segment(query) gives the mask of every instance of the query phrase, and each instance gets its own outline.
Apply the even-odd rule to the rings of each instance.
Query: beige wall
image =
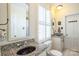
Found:
[[[30,4],[30,9],[29,13],[30,21],[30,37],[35,38],[33,39],[37,39],[37,27],[38,23],[37,25],[38,13],[37,8],[37,4]]]
[[[0,24],[5,24],[7,21],[7,4],[3,3],[4,4],[0,3]],[[2,36],[3,34],[5,38],[3,40],[1,39],[0,41],[6,40],[7,39],[7,25],[0,25],[0,29],[5,29],[5,31],[1,31],[0,30],[0,34],[2,32]],[[4,35],[5,33],[6,35]]]
[[[63,28],[62,32],[65,33],[65,16],[73,14],[79,13],[79,4],[78,3],[74,3],[66,4],[66,3],[61,5],[63,5],[63,8],[59,10],[56,9],[57,4],[52,5],[51,8],[52,13],[55,18],[56,24],[55,26],[57,26],[55,27],[57,32],[57,27],[58,27],[57,24],[58,21],[61,21],[62,23],[61,27],[62,25],[64,29]]]

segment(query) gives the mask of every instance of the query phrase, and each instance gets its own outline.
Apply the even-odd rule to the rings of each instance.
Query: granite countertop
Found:
[[[18,51],[23,48],[29,46],[35,46],[36,48],[36,50],[31,53],[30,53],[26,55],[21,55],[24,56],[37,56],[38,55],[48,47],[48,46],[44,44],[40,44],[40,46],[38,43],[30,41],[29,40],[26,44],[19,47],[16,46],[17,43],[15,43],[7,45],[1,47],[1,55],[4,56],[20,56],[16,54],[17,52]],[[22,41],[24,42],[19,42],[22,44],[26,41]]]
[[[39,45],[41,46],[36,46],[36,50],[33,52],[27,55],[29,56],[33,56],[33,55],[37,56],[47,48],[47,45]]]

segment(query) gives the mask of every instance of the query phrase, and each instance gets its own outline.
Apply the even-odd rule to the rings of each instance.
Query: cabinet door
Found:
[[[60,37],[54,36],[52,38],[52,49],[59,50],[60,51],[64,51],[62,50],[63,48],[63,41],[61,40],[64,40]]]
[[[67,48],[79,49],[78,45],[79,47],[79,26],[78,28],[79,22],[79,14],[76,14],[72,15],[66,16],[66,33],[65,46]]]
[[[10,3],[12,4],[8,4],[9,17],[10,23],[10,33],[11,37],[10,35],[11,39],[15,39],[24,38],[26,37],[26,11],[27,7],[26,4],[22,3]]]

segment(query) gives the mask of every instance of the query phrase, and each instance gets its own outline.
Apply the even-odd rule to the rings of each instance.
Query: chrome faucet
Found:
[[[0,29],[0,30],[5,31],[5,29]]]

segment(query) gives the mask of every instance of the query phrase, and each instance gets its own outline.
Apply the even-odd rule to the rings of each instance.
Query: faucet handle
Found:
[[[27,44],[27,41],[25,41],[24,44]]]
[[[20,44],[19,43],[15,45],[17,45],[19,48]]]

